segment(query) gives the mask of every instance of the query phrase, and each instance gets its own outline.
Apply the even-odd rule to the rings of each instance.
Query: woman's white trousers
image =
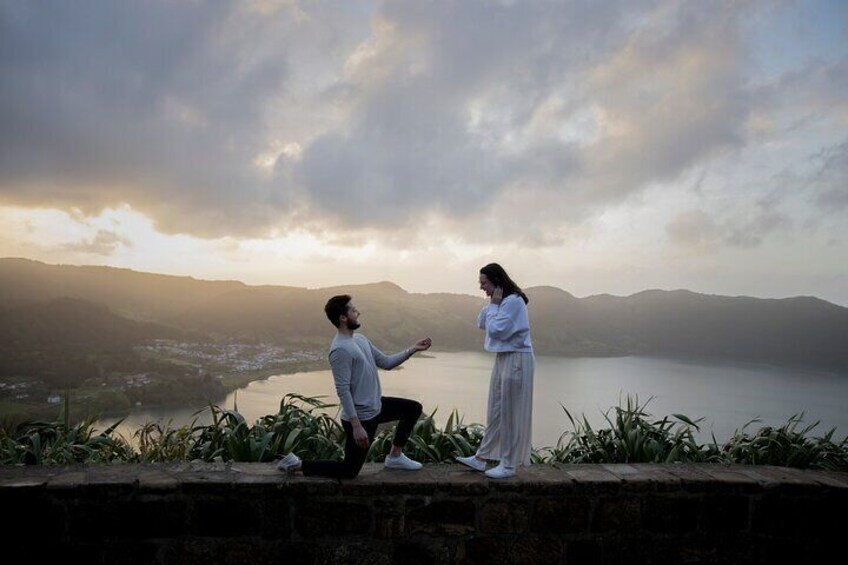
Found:
[[[505,467],[516,468],[520,465],[530,466],[531,460],[532,413],[535,359],[533,352],[501,352],[497,354],[490,381],[486,429],[476,456],[484,459],[499,460]]]

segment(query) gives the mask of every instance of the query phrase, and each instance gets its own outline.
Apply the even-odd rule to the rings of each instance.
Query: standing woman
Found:
[[[515,475],[518,466],[530,464],[534,366],[534,356],[530,336],[530,329],[527,309],[528,297],[498,263],[491,263],[480,269],[479,279],[480,287],[490,299],[478,316],[478,327],[486,332],[484,349],[497,354],[491,376],[487,413],[487,425],[481,445],[474,456],[457,458],[457,461],[494,479],[508,478]],[[486,460],[499,460],[499,465],[486,471]]]

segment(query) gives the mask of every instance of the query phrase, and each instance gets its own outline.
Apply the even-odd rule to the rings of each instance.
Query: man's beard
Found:
[[[350,330],[354,330],[358,329],[361,325],[359,322],[349,321],[347,323],[347,328]]]

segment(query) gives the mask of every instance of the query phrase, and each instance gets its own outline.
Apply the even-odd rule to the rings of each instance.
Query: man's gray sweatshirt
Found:
[[[374,346],[364,335],[355,334],[351,337],[338,332],[332,342],[329,353],[329,359],[337,393],[342,407],[342,420],[349,420],[355,416],[362,421],[371,419],[378,415],[381,409],[381,385],[376,367],[388,370],[398,366],[409,358],[408,350],[391,355],[386,355]]]

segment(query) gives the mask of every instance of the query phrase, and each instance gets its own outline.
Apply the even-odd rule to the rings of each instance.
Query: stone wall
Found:
[[[805,471],[777,467],[686,465],[595,465],[535,466],[508,480],[494,481],[457,465],[429,465],[419,472],[390,471],[369,463],[357,479],[345,481],[284,476],[271,463],[188,463],[73,467],[0,467],[0,504],[4,517],[3,537],[5,553],[38,562],[60,559],[89,564],[154,563],[295,563],[418,564],[441,563],[639,564],[646,563],[822,563],[834,551],[845,556],[844,518],[848,505],[848,473]]]

